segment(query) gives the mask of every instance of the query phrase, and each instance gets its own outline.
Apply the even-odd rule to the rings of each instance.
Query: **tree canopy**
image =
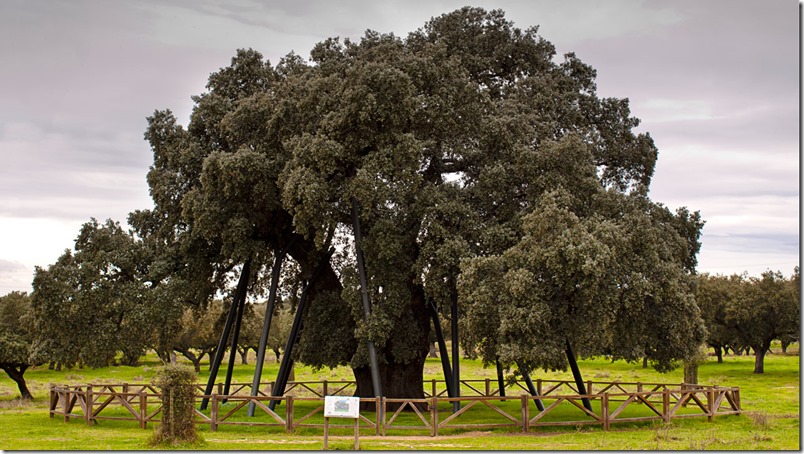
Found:
[[[152,258],[142,244],[116,222],[108,220],[102,225],[93,219],[83,225],[75,242],[74,251],[66,250],[55,263],[46,268],[36,267],[33,283],[32,305],[37,335],[43,340],[38,346],[39,354],[53,361],[70,366],[77,364],[98,367],[112,364],[119,351],[123,353],[123,363],[135,365],[148,347],[158,348],[158,338],[168,336],[161,327],[171,327],[181,314],[181,308],[162,302],[163,293],[154,289],[148,278]]]
[[[25,292],[14,291],[0,298],[0,368],[8,374],[11,379],[16,382],[22,399],[33,399],[24,378],[24,373],[29,367],[38,363],[35,352],[35,338],[32,323],[30,296]]]
[[[516,262],[516,256],[560,254],[567,247],[570,255],[541,270],[498,264],[495,269],[524,286],[482,303],[467,292],[461,301],[468,313],[520,310],[543,318],[541,327],[514,326],[508,336],[534,329],[530,346],[495,344],[493,351],[513,360],[517,354],[539,366],[560,367],[564,364],[549,356],[557,333],[577,337],[584,346],[603,345],[616,356],[631,359],[647,353],[664,369],[704,333],[685,281],[694,269],[701,223],[697,214],[671,212],[648,201],[646,194],[658,153],[649,135],[631,132],[639,122],[629,114],[628,100],[597,97],[593,69],[569,53],[556,63],[554,46],[537,35],[537,28],[518,29],[499,11],[466,8],[435,18],[406,38],[370,31],[358,42],[330,38],[312,48],[310,64],[291,53],[274,67],[254,50],[239,50],[229,66],[211,75],[205,93],[193,98],[196,104],[186,130],[169,111],[157,111],[149,120],[147,135],[155,156],[148,178],[156,208],[131,214],[131,221],[141,236],[164,245],[171,273],[189,292],[204,296],[224,287],[236,266],[250,258],[257,263],[253,290],[258,292],[273,254],[294,239],[289,253],[308,280],[333,238],[343,246],[314,287],[297,355],[305,362],[319,366],[349,363],[358,371],[367,369],[365,341],[370,340],[380,349],[383,368],[396,371],[383,379],[420,376],[429,336],[426,300],[442,306],[457,300],[461,261],[477,257],[477,267],[503,256]],[[363,320],[351,245],[351,207],[359,208],[373,305],[370,318]],[[548,282],[565,287],[562,293],[524,296],[543,283],[525,283],[539,271]],[[503,276],[475,271],[468,280],[480,287]],[[548,192],[572,192],[570,205],[548,202]],[[639,315],[645,327],[632,328],[623,319]],[[575,280],[558,268],[568,263],[580,274]],[[569,230],[536,238],[557,224]],[[468,318],[473,338],[485,332]],[[566,306],[548,315],[538,315],[550,305]],[[595,329],[582,327],[593,320],[600,322]]]
[[[564,368],[556,353],[557,342],[572,341],[585,354],[602,353],[629,360],[646,355],[665,370],[705,336],[689,285],[699,247],[700,216],[681,208],[674,214],[646,196],[658,154],[650,135],[633,132],[640,121],[631,116],[628,99],[602,98],[596,94],[595,70],[571,53],[557,59],[554,46],[538,35],[538,27],[518,29],[501,12],[468,7],[434,18],[404,38],[368,30],[359,42],[329,38],[312,48],[309,62],[291,52],[274,66],[254,50],[238,50],[230,65],[210,75],[205,92],[197,95],[189,124],[184,128],[169,110],[158,110],[149,118],[146,136],[155,157],[147,177],[155,208],[133,212],[128,219],[149,258],[141,279],[149,291],[162,293],[151,303],[172,306],[207,304],[218,292],[229,292],[244,269],[252,296],[266,293],[273,257],[286,247],[295,274],[284,291],[292,305],[300,288],[311,285],[300,339],[292,356],[317,367],[351,364],[358,382],[358,393],[369,393],[367,340],[377,347],[383,385],[388,395],[420,397],[423,364],[429,348],[430,321],[428,307],[459,304],[468,336],[460,341],[485,359],[497,356],[534,367]],[[354,248],[354,215],[361,226],[372,308],[368,317],[363,314]],[[55,266],[81,282],[77,255],[64,255]],[[52,299],[66,301],[68,290],[52,288]],[[87,253],[89,263],[112,263]]]

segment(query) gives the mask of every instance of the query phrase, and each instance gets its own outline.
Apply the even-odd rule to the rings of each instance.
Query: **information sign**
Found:
[[[348,418],[359,418],[360,397],[342,396],[325,396],[324,415],[325,417]]]

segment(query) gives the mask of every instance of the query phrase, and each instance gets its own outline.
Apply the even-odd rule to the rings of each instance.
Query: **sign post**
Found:
[[[350,418],[354,419],[354,450],[359,450],[359,414],[360,398],[349,396],[325,396],[324,415],[325,419],[324,434],[324,450],[328,449],[329,421],[329,417],[340,418]]]

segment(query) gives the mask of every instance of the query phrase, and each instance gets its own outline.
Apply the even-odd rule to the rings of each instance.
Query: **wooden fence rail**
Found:
[[[576,394],[573,382],[556,380],[539,380],[537,384],[538,396],[528,394],[502,396],[484,380],[462,380],[480,395],[459,397],[444,397],[433,381],[425,399],[387,398],[361,398],[361,403],[366,403],[375,410],[360,412],[360,428],[383,436],[389,431],[417,431],[436,436],[445,431],[509,428],[526,432],[539,427],[561,426],[598,425],[607,430],[614,424],[654,421],[667,422],[675,418],[706,417],[710,422],[716,416],[741,414],[740,388],[681,384],[601,382],[589,382],[587,388],[597,390],[583,395]],[[301,427],[324,428],[323,408],[324,396],[342,393],[354,382],[291,382],[299,395],[270,396],[270,392],[260,392],[255,396],[245,395],[246,386],[233,386],[231,394],[196,395],[197,402],[204,398],[211,400],[211,407],[207,414],[195,409],[195,424],[209,426],[212,432],[225,425],[275,427],[290,433]],[[65,423],[78,418],[91,425],[103,420],[120,420],[137,422],[144,430],[149,423],[160,423],[162,409],[161,394],[151,385],[134,384],[92,384],[88,385],[54,386],[50,389],[49,417],[62,417]],[[245,407],[253,402],[258,411],[253,418],[245,415]],[[593,410],[586,409],[581,402],[583,398],[590,399]],[[351,424],[331,424],[331,428],[353,428]],[[285,409],[272,410],[268,404],[272,401]],[[460,402],[460,409],[453,411],[453,402]],[[539,410],[535,401],[541,401],[544,410]]]

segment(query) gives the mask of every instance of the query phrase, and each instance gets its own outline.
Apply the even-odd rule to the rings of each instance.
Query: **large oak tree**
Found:
[[[313,366],[352,365],[360,395],[371,395],[367,340],[376,346],[384,395],[421,398],[423,365],[429,347],[429,303],[443,308],[458,303],[464,312],[485,309],[494,324],[494,309],[538,312],[543,307],[526,295],[480,304],[466,292],[459,302],[459,278],[470,258],[521,256],[529,253],[564,253],[535,236],[554,220],[569,229],[560,247],[582,248],[568,257],[584,282],[562,281],[557,273],[549,278],[566,289],[542,303],[562,305],[549,319],[575,326],[569,333],[590,347],[598,336],[614,355],[630,359],[648,352],[661,368],[688,351],[675,337],[691,332],[698,336],[699,318],[686,288],[698,247],[699,218],[684,211],[673,215],[645,198],[658,153],[649,135],[632,132],[639,122],[630,115],[628,100],[597,97],[594,70],[570,53],[557,60],[554,46],[537,35],[537,28],[518,29],[500,12],[467,7],[433,19],[405,38],[368,31],[360,41],[329,39],[313,47],[309,63],[292,53],[273,66],[254,50],[239,50],[230,65],[211,75],[205,92],[193,98],[196,106],[185,129],[168,109],[153,113],[146,134],[155,158],[147,177],[155,208],[132,213],[130,220],[143,240],[160,252],[156,260],[167,284],[190,301],[209,299],[218,291],[230,288],[243,263],[249,263],[250,292],[263,293],[274,255],[284,248],[300,271],[297,282],[307,282],[319,271],[310,291],[300,340],[293,356]],[[552,355],[555,336],[546,325],[534,332],[542,336],[494,347],[496,353],[541,365],[562,366]],[[353,209],[361,225],[372,307],[370,317],[364,318],[354,254]],[[659,324],[658,332],[624,323],[633,306],[641,322]],[[547,194],[562,189],[573,193],[571,205],[551,203]],[[604,326],[584,332],[582,326],[600,313]],[[475,272],[470,278],[485,286],[488,278]],[[337,252],[318,269],[333,244]],[[638,252],[634,264],[624,258],[628,251]],[[532,276],[513,273],[523,286]],[[611,232],[621,226],[636,236]],[[613,341],[614,331],[621,330],[623,338]],[[683,309],[687,318],[672,314]]]

